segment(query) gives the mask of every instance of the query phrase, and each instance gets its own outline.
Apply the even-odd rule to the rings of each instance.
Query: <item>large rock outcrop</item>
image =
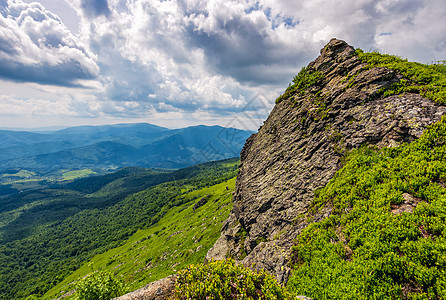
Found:
[[[176,279],[176,275],[172,275],[165,278],[150,283],[144,287],[132,292],[122,296],[112,299],[113,300],[158,300],[169,299],[173,296],[175,287]]]
[[[306,68],[310,71],[318,71],[322,76],[318,83],[306,90],[294,93],[277,104],[260,130],[248,139],[242,151],[234,198],[234,207],[222,230],[221,236],[207,255],[207,260],[233,257],[248,266],[269,270],[282,282],[286,281],[289,273],[290,250],[294,239],[307,224],[295,220],[307,211],[316,189],[325,186],[341,166],[341,160],[346,151],[365,145],[387,146],[391,147],[419,138],[427,126],[440,120],[446,109],[417,94],[405,94],[386,97],[381,96],[380,90],[402,79],[398,72],[385,68],[370,68],[358,58],[353,47],[341,40],[333,39],[321,51],[321,55]],[[329,208],[312,219],[317,221],[329,215]]]

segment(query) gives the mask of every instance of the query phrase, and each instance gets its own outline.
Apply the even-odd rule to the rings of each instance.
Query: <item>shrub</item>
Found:
[[[446,66],[444,61],[440,61],[436,63],[429,65],[413,62],[409,62],[396,56],[374,52],[369,53],[365,52],[360,49],[356,49],[356,54],[358,55],[359,59],[369,64],[369,67],[385,67],[396,71],[401,74],[404,78],[398,82],[382,90],[381,93],[385,96],[404,93],[404,92],[417,93],[440,104],[446,104]]]
[[[192,265],[188,268],[178,272],[178,278],[175,289],[175,299],[267,299],[287,299],[287,293],[279,284],[272,275],[263,270],[258,271],[254,271],[239,264],[236,264],[232,258],[220,261],[212,261],[205,265]]]
[[[121,295],[125,293],[125,288],[124,284],[110,273],[103,271],[97,271],[92,274],[86,277],[79,282],[76,286],[76,294],[75,299],[84,300],[107,300]]]
[[[433,125],[417,141],[394,148],[377,149],[366,147],[352,151],[347,157],[346,164],[324,188],[319,190],[313,203],[314,211],[327,206],[332,208],[332,215],[320,222],[310,224],[297,238],[297,244],[293,248],[295,269],[288,283],[288,291],[297,294],[301,294],[318,299],[446,299],[446,162],[446,116],[441,121]],[[407,201],[412,198],[413,212],[399,212],[393,211]]]

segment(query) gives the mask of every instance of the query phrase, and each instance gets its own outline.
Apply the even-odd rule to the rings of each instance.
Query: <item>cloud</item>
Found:
[[[418,22],[420,34],[413,37],[408,31],[414,26],[404,25],[411,15],[417,23],[417,18],[432,21],[421,12],[435,9],[440,12],[446,5],[439,0],[426,3],[418,0],[400,1],[372,1],[361,0],[338,3],[319,0],[309,1],[226,1],[221,0],[199,1],[193,0],[171,1],[140,0],[127,2],[114,0],[108,3],[109,12],[107,19],[85,19],[82,34],[86,38],[85,42],[98,54],[98,63],[102,69],[109,96],[115,100],[128,100],[152,103],[166,103],[173,107],[190,111],[204,106],[210,109],[231,110],[235,107],[240,107],[258,91],[279,91],[284,88],[298,70],[317,56],[319,50],[334,36],[363,48],[389,51],[399,48],[390,41],[397,39],[399,45],[407,44],[409,49],[415,45],[411,53],[438,55],[434,50],[426,52],[427,48],[441,49],[441,40],[429,45],[432,38],[425,32],[426,24]],[[427,28],[444,28],[439,20]],[[417,40],[426,40],[422,46]],[[437,40],[441,31],[437,30]],[[77,4],[82,11],[82,4]],[[439,19],[445,19],[438,14]]]
[[[48,11],[40,4],[35,2],[28,4],[18,0],[1,3],[0,28],[0,78],[20,82],[33,82],[43,84],[66,86],[82,86],[81,80],[88,80],[95,79],[99,72],[95,55],[84,45],[64,26],[59,17]]]
[[[255,114],[256,107],[249,107],[250,100],[260,93],[272,106],[276,97],[283,91],[299,69],[317,57],[321,48],[333,37],[340,38],[357,47],[400,55],[414,61],[429,62],[446,58],[446,37],[444,33],[446,21],[446,3],[442,0],[355,0],[337,1],[315,0],[166,0],[65,0],[77,13],[80,19],[79,33],[74,35],[61,23],[58,17],[37,4],[0,0],[0,77],[19,82],[33,82],[63,86],[75,86],[94,81],[88,100],[85,91],[74,93],[69,100],[70,108],[88,118],[148,118],[148,121],[180,118],[187,123],[227,122],[238,115]]]
[[[441,0],[424,1],[420,0],[383,0],[371,1],[367,0],[331,1],[320,0],[304,1],[280,0],[260,0],[261,5],[271,7],[271,15],[287,14],[292,20],[299,20],[300,41],[309,44],[315,44],[320,48],[332,37],[343,39],[352,45],[368,50],[377,50],[387,53],[400,55],[414,61],[428,63],[434,60],[444,59],[446,55],[446,37],[443,33],[445,29],[446,19],[446,3]]]
[[[253,10],[247,15],[244,11],[251,8],[246,2],[235,10],[221,1],[216,1],[210,6],[200,2],[154,1],[143,0],[128,2],[124,7],[121,1],[109,1],[110,14],[105,19],[84,17],[81,32],[82,39],[98,56],[97,62],[101,69],[101,80],[107,91],[107,97],[115,101],[136,101],[159,111],[168,109],[192,113],[200,108],[216,114],[231,113],[242,110],[245,104],[260,91],[259,84],[266,87],[273,103],[279,84],[281,89],[297,70],[302,56],[309,59],[308,53],[293,52],[292,47],[276,32],[285,29],[291,24],[275,24],[275,32],[272,28],[272,23],[261,9]],[[219,19],[221,24],[213,26],[212,21],[203,19],[212,8],[213,14],[212,18]],[[77,8],[81,15],[83,9],[79,1]],[[219,5],[227,8],[227,15],[223,13]],[[223,19],[231,15],[232,23]],[[271,84],[276,91],[271,92]]]
[[[110,11],[107,0],[81,0],[81,9],[82,7],[84,13],[89,17],[93,17],[102,16],[100,15],[108,16],[110,13]]]
[[[19,99],[4,95],[0,95],[0,111],[2,116],[9,115],[31,116],[35,115],[40,116],[51,116],[56,115],[73,116],[78,114],[70,109],[70,102],[68,101],[60,102],[52,101],[44,99],[33,99],[27,100],[23,99]]]

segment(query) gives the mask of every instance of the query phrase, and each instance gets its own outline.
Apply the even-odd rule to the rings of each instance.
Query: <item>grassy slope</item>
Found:
[[[324,188],[316,192],[312,210],[295,221],[310,222],[314,214],[321,210],[332,210],[331,216],[319,222],[310,224],[297,238],[293,253],[294,272],[288,282],[287,289],[292,296],[303,295],[317,299],[446,299],[446,116],[441,121],[429,128],[418,141],[394,148],[378,150],[369,146],[347,153],[344,166]],[[425,65],[409,62],[394,56],[358,51],[357,56],[371,67],[387,67],[397,71],[405,77],[400,82],[381,91],[383,96],[407,93],[418,93],[440,104],[446,103],[446,68],[444,64]],[[301,88],[307,88],[318,80],[316,74],[302,70],[285,93],[285,98],[299,92]],[[215,290],[200,285],[197,290],[203,297],[215,295]],[[188,286],[177,286],[179,298],[187,292]],[[185,276],[192,276],[194,272],[187,269]],[[278,101],[282,101],[284,97],[279,97]],[[209,273],[217,273],[215,269]]]
[[[307,227],[299,237],[294,252],[296,267],[292,277],[289,282],[289,288],[297,294],[303,294],[316,299],[395,299],[400,297],[414,299],[446,299],[446,293],[446,132],[446,118],[432,127],[419,139],[410,144],[405,144],[397,148],[377,150],[372,148],[364,148],[354,151],[347,156],[347,163],[324,189],[320,190],[314,202],[315,211],[326,206],[333,207],[333,214],[328,218],[318,223],[314,223]],[[412,212],[408,211],[400,213],[396,209],[406,206],[408,199],[415,207]]]
[[[353,151],[347,155],[345,165],[326,186],[317,193],[313,205],[313,213],[325,207],[333,207],[333,214],[322,222],[310,224],[298,237],[294,249],[294,272],[288,283],[289,291],[318,299],[442,299],[446,298],[446,149],[446,117],[434,125],[418,140],[410,144],[404,144],[396,148],[379,150],[367,147]],[[408,92],[417,93],[441,104],[446,103],[446,68],[445,64],[425,65],[409,62],[394,56],[375,53],[367,53],[357,50],[358,56],[372,67],[387,67],[402,73],[404,80],[382,91],[383,96]],[[399,213],[395,210],[408,205],[409,201],[415,206],[412,211]]]
[[[393,55],[383,54],[376,52],[368,53],[356,48],[356,54],[358,55],[359,59],[367,63],[369,68],[376,67],[385,67],[396,71],[401,74],[404,78],[390,87],[382,90],[383,96],[388,96],[396,94],[400,94],[405,92],[412,93],[418,93],[424,97],[441,104],[446,104],[446,66],[444,61],[429,65],[427,65],[415,62],[411,62]]]
[[[45,294],[46,299],[62,294],[72,289],[70,284],[92,272],[92,269],[111,271],[128,284],[130,290],[134,290],[143,286],[150,282],[172,274],[179,270],[184,268],[191,264],[201,263],[210,247],[214,244],[220,233],[222,223],[227,217],[232,205],[231,200],[235,182],[235,177],[225,182],[206,188],[191,192],[183,196],[194,200],[180,206],[169,209],[163,218],[155,225],[145,230],[140,230],[130,237],[125,244],[98,255],[66,278],[62,282]],[[194,204],[207,195],[211,195],[205,204],[193,211]]]
[[[187,199],[184,195],[195,190],[220,183],[234,177],[237,171],[238,159],[231,159],[223,161],[207,163],[188,168],[167,173],[152,174],[151,170],[147,177],[144,170],[130,170],[126,169],[119,171],[125,178],[120,177],[109,182],[106,175],[101,177],[106,185],[102,187],[102,182],[91,182],[95,177],[90,178],[84,184],[93,183],[93,194],[86,194],[70,190],[61,189],[43,190],[28,192],[9,198],[1,199],[0,212],[7,217],[1,225],[0,260],[0,299],[21,299],[33,294],[39,297],[49,290],[95,255],[116,247],[140,229],[145,229],[158,222],[169,209],[181,205],[195,199]],[[166,183],[151,186],[161,182]]]

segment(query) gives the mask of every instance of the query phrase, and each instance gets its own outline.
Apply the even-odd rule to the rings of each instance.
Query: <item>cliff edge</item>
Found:
[[[379,147],[393,147],[419,138],[428,126],[440,120],[446,108],[415,93],[404,93],[397,95],[386,96],[385,89],[406,80],[399,72],[388,68],[372,66],[360,59],[354,48],[342,40],[332,39],[321,51],[321,55],[297,75],[292,86],[276,101],[276,105],[262,127],[248,139],[242,151],[232,210],[222,229],[221,236],[207,254],[207,260],[231,257],[247,265],[265,269],[276,275],[279,281],[286,282],[290,272],[289,263],[294,239],[311,221],[296,222],[297,218],[307,213],[315,191],[324,186],[342,166],[342,160],[346,152],[364,145],[375,145]],[[313,217],[311,222],[316,222],[331,215],[329,205]]]

